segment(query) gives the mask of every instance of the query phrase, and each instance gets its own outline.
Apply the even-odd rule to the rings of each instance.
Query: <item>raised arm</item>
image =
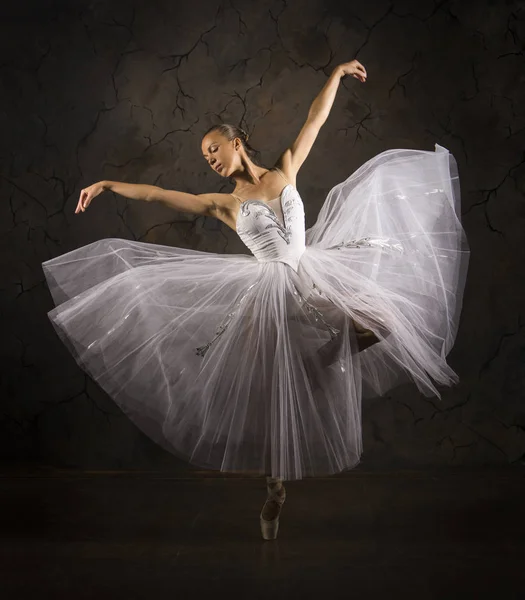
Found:
[[[348,74],[365,83],[367,75],[364,66],[356,60],[336,66],[325,85],[321,91],[311,104],[307,119],[295,141],[281,156],[277,164],[289,179],[294,181],[301,166],[306,159],[316,139],[320,129],[326,120],[332,107],[341,78]]]

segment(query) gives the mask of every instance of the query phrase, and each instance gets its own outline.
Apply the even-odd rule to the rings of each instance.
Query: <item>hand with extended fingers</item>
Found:
[[[340,71],[342,77],[346,75],[350,75],[358,79],[362,82],[365,82],[367,78],[367,74],[366,70],[362,64],[355,59],[351,61],[340,65],[336,68]]]

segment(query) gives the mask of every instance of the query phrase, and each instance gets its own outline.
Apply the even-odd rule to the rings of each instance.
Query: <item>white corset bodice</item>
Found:
[[[260,262],[280,261],[289,265],[297,272],[301,256],[305,249],[305,219],[304,206],[298,191],[292,184],[288,183],[281,192],[280,196],[268,202],[254,199],[244,200],[240,204],[236,225],[237,234]]]

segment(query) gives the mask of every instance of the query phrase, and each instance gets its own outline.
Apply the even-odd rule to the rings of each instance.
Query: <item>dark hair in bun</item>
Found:
[[[259,166],[264,167],[259,161],[260,152],[256,150],[248,143],[249,135],[245,130],[240,127],[226,123],[220,123],[222,124],[215,125],[206,131],[203,137],[213,131],[217,131],[229,141],[238,138],[241,140],[248,156],[253,163]]]

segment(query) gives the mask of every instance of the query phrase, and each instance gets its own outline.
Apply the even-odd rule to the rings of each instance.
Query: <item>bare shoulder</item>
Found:
[[[289,182],[295,187],[297,187],[296,182],[297,175],[297,171],[294,167],[292,160],[292,155],[290,149],[286,149],[273,166],[281,170]]]

